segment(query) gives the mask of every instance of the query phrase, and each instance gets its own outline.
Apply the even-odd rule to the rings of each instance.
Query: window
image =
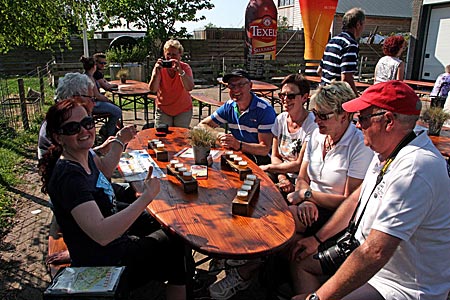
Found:
[[[283,6],[294,5],[294,0],[279,0],[279,2],[278,6]]]

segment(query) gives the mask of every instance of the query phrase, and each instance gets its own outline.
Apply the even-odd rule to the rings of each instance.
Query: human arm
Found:
[[[396,79],[400,81],[403,81],[404,79],[405,63],[402,61],[399,65],[398,67]]]
[[[153,67],[151,78],[149,84],[149,89],[152,93],[156,93],[159,89],[160,84],[161,80],[162,60],[160,57],[156,62],[154,68]]]
[[[322,75],[322,67],[320,66],[319,65],[316,71],[319,77],[323,76]]]
[[[135,125],[129,125],[124,127],[118,132],[114,138],[110,138],[105,142],[109,143],[103,147],[109,147],[109,149],[103,157],[95,156],[94,161],[97,167],[107,178],[111,178],[111,177],[119,162],[121,155],[124,150],[122,144],[125,145],[135,137],[137,131]],[[116,140],[121,142],[114,141]]]
[[[336,210],[331,217],[320,229],[315,235],[319,240],[323,242],[345,229],[348,225],[353,213],[356,208],[360,194],[361,190],[361,186],[360,186],[347,198],[346,198]],[[294,247],[292,253],[299,259],[303,259],[310,255],[317,252],[319,244],[315,237],[309,237],[299,240]]]
[[[231,134],[219,134],[218,140],[221,145],[226,148],[244,152],[255,155],[259,155],[263,156],[268,155],[271,146],[272,140],[272,133],[258,133],[258,137],[259,143],[249,143],[241,141],[237,139]]]
[[[387,263],[394,253],[401,241],[400,239],[380,231],[372,229],[364,243],[353,251],[351,255],[347,258],[335,274],[316,291],[317,294],[321,300],[334,299],[340,299],[364,284],[371,278]]]
[[[111,91],[111,90],[116,88],[119,86],[116,84],[112,84],[108,82],[105,78],[102,78],[97,80],[98,84],[99,82],[100,87],[107,91]]]
[[[356,88],[355,82],[354,81],[354,77],[352,72],[347,72],[345,73],[341,73],[341,81],[344,81],[348,83],[354,92],[357,98],[359,95],[359,94]]]
[[[198,126],[206,128],[216,128],[220,125],[213,120],[211,116],[208,116],[199,123]]]
[[[154,167],[149,167],[147,178],[144,181],[144,188],[140,197],[124,209],[117,213],[105,218],[94,200],[82,203],[78,205],[71,210],[72,215],[79,226],[91,239],[103,246],[108,244],[123,235],[159,192],[160,188],[160,184],[159,179],[150,177]]]
[[[172,60],[173,62],[173,67],[176,71],[178,75],[179,76],[183,86],[186,91],[192,91],[194,87],[194,81],[191,68],[186,64],[181,64],[179,60]]]

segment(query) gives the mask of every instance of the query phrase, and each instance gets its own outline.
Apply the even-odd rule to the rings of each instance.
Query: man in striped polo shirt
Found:
[[[271,161],[269,155],[272,144],[272,136],[271,129],[276,118],[276,114],[272,106],[266,101],[259,98],[251,92],[252,84],[249,75],[245,70],[239,69],[235,69],[230,73],[223,76],[222,80],[227,86],[229,90],[230,100],[216,110],[212,115],[201,121],[200,126],[207,126],[215,128],[219,126],[227,124],[231,134],[223,134],[219,135],[218,140],[224,148],[235,150],[243,152],[258,165],[269,164]]]
[[[352,8],[344,14],[342,21],[342,32],[330,40],[327,45],[321,62],[317,72],[321,77],[321,84],[324,85],[328,84],[334,79],[340,81],[344,81],[348,82],[355,93],[355,95],[358,95],[354,81],[353,74],[357,72],[359,47],[357,41],[360,37],[364,29],[365,23],[365,15],[363,10],[359,8]]]

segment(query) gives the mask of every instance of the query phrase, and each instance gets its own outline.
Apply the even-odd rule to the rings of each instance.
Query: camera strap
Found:
[[[350,233],[353,237],[354,236],[359,225],[361,221],[367,207],[368,203],[374,192],[379,183],[381,183],[382,179],[391,163],[392,163],[397,155],[401,149],[407,145],[416,138],[416,134],[412,130],[408,135],[404,137],[387,159],[386,162],[377,177],[375,185],[371,192],[367,201],[356,223],[354,221],[356,214],[361,203],[361,196],[351,218],[348,226],[346,231]]]

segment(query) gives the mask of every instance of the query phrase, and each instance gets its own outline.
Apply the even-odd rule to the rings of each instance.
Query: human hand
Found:
[[[286,193],[289,193],[294,191],[294,186],[289,179],[285,178],[278,182],[278,186],[280,190]]]
[[[302,260],[311,255],[317,252],[319,244],[314,237],[307,237],[301,239],[297,241],[291,249],[290,256],[290,260],[292,261],[296,260],[298,261]]]
[[[318,219],[318,215],[319,215],[317,206],[313,203],[309,201],[303,201],[297,208],[297,214],[299,219],[305,226],[309,227]]]
[[[219,143],[222,147],[235,150],[239,149],[239,141],[235,138],[234,138],[232,134],[222,134],[218,136],[218,139]]]
[[[152,166],[149,166],[148,173],[146,178],[144,181],[144,185],[142,195],[143,196],[147,199],[149,204],[150,203],[160,191],[160,181],[159,179],[152,176],[153,168]]]
[[[115,138],[119,139],[121,141],[125,144],[126,144],[130,141],[136,136],[137,132],[137,130],[136,125],[126,125],[128,126],[124,126],[121,130],[120,129],[117,133]]]
[[[287,200],[290,204],[295,205],[296,205],[302,201],[300,200],[302,200],[300,196],[299,191],[295,191],[290,193],[287,195]]]
[[[270,165],[262,165],[260,166],[259,166],[261,170],[265,171],[269,171],[270,169]]]
[[[54,264],[59,265],[69,263],[71,262],[70,254],[69,254],[68,250],[64,250],[56,253],[54,253],[48,256],[45,261],[46,264]]]

